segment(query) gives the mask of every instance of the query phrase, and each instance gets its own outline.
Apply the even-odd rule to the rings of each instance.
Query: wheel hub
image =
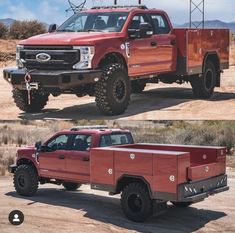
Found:
[[[205,77],[205,86],[207,90],[210,90],[213,86],[213,72],[211,70],[207,70]]]
[[[24,188],[25,184],[25,179],[23,175],[19,175],[18,179],[18,183],[21,188]]]
[[[133,195],[130,195],[128,199],[128,203],[130,208],[133,212],[140,212],[142,208],[142,201],[139,195],[135,194],[131,194]]]

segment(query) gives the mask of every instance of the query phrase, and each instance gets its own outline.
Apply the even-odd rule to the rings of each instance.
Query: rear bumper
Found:
[[[8,172],[10,173],[14,173],[17,167],[17,165],[13,164],[15,165],[10,165],[8,168]]]
[[[202,180],[190,182],[184,184],[178,185],[177,191],[176,193],[160,192],[155,192],[153,195],[153,199],[164,200],[164,201],[185,202],[198,202],[203,200],[211,195],[212,195],[229,190],[229,188],[227,185],[227,175],[221,175],[219,176],[218,176]]]
[[[219,176],[203,180],[191,182],[186,184],[180,185],[178,188],[178,196],[177,201],[182,202],[197,202],[206,198],[211,195],[212,195],[229,190],[229,188],[227,185],[227,175],[223,175]]]
[[[48,91],[56,89],[61,90],[68,90],[80,87],[80,86],[97,82],[100,78],[101,74],[101,70],[63,70],[36,70],[31,73],[32,78],[31,83],[37,83],[38,88],[41,90],[48,90]],[[10,68],[3,71],[3,76],[5,80],[18,89],[25,90],[26,88],[24,77],[25,77],[26,71],[25,69]]]

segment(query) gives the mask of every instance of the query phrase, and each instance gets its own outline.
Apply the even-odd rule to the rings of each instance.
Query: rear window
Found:
[[[165,16],[156,14],[152,15],[151,16],[152,20],[154,29],[154,34],[168,34],[170,31],[170,27]]]
[[[117,146],[118,145],[132,144],[134,143],[131,134],[125,133],[116,133],[118,134],[113,134],[105,135],[101,136],[100,145],[100,147]]]

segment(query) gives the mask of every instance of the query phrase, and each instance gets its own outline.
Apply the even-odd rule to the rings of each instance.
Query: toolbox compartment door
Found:
[[[206,164],[197,166],[189,167],[188,170],[188,179],[192,181],[195,180],[199,180],[208,178],[213,177],[224,174],[223,168],[222,170],[220,164],[221,163],[209,163],[211,164]]]
[[[111,192],[114,190],[114,160],[113,151],[109,150],[99,149],[93,149],[91,150],[90,163],[90,176],[91,188],[94,189],[106,191]]]

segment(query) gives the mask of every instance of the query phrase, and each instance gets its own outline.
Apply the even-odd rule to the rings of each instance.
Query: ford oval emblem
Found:
[[[36,55],[36,59],[37,61],[42,63],[47,62],[50,60],[51,60],[51,56],[49,54],[45,53],[40,53]]]

